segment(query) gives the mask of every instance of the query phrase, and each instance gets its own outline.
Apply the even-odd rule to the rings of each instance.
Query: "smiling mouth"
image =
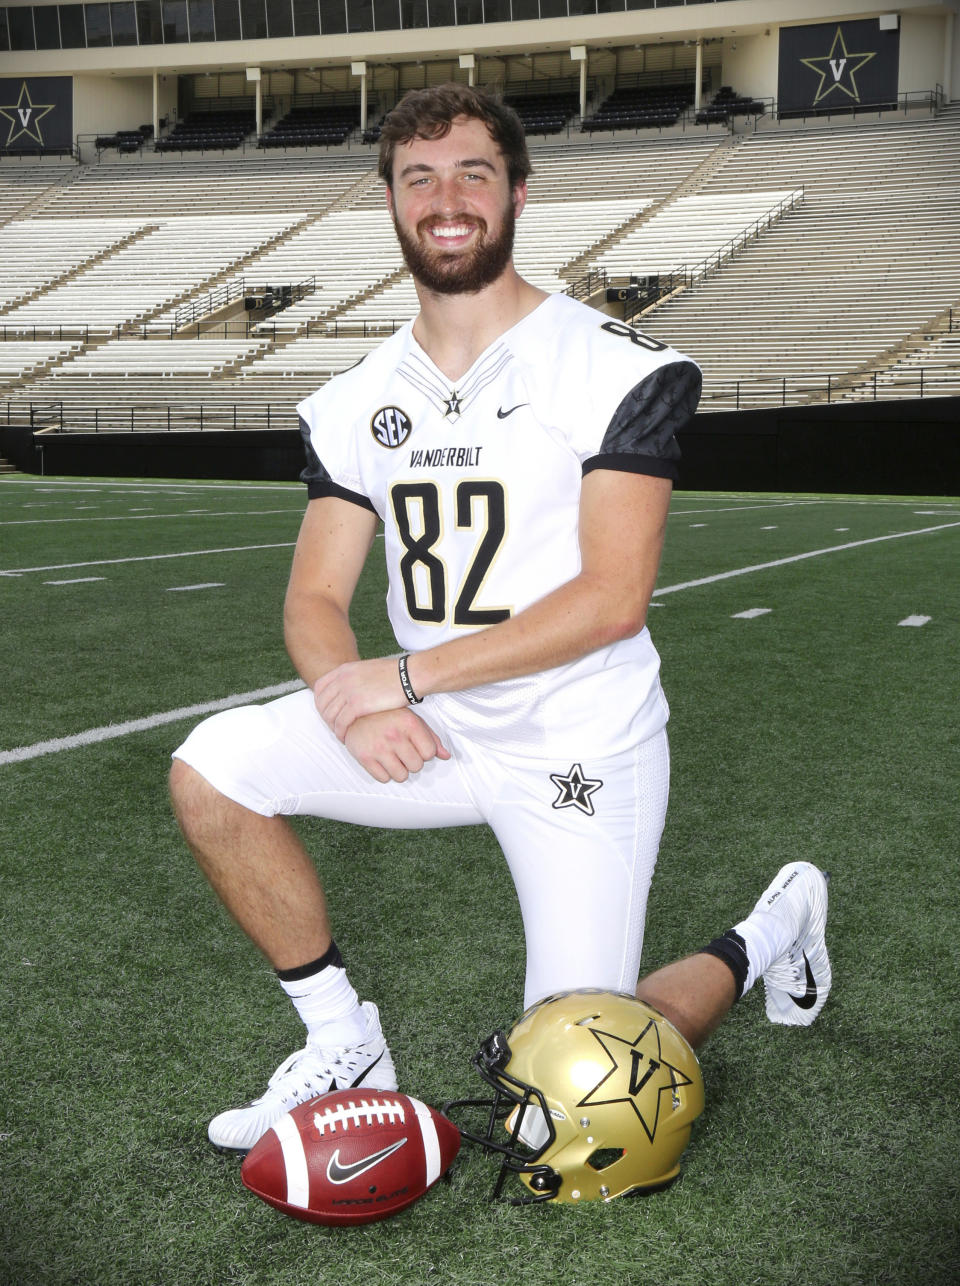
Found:
[[[442,238],[458,238],[468,235],[472,230],[471,225],[459,225],[452,227],[432,227],[430,230],[435,237]]]
[[[484,230],[478,222],[472,221],[460,221],[456,222],[429,223],[420,226],[421,235],[426,234],[435,242],[451,244],[464,241],[476,230],[481,234]]]

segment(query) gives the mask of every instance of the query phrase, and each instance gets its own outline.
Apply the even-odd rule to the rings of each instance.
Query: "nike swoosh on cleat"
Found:
[[[806,954],[802,952],[805,966],[806,978],[806,991],[801,997],[788,993],[792,1001],[801,1009],[810,1009],[816,1004],[818,996],[817,986]]]
[[[497,416],[500,420],[506,418],[519,408],[529,405],[526,401],[525,403],[516,404],[516,405],[506,410],[498,407]]]
[[[344,1184],[373,1168],[395,1152],[406,1143],[407,1139],[404,1137],[391,1145],[356,1161],[345,1165],[340,1164],[340,1156],[338,1148],[329,1160],[327,1168],[327,1177],[333,1184]]]
[[[350,1085],[348,1088],[359,1088],[369,1074],[379,1063],[383,1057],[383,1052],[365,1068]]]

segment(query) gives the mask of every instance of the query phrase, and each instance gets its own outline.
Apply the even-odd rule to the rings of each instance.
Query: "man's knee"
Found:
[[[187,837],[224,802],[223,798],[197,770],[182,760],[174,757],[169,776],[169,791],[175,815],[182,830]]]

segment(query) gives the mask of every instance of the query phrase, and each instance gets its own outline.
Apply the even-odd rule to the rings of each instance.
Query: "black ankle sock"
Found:
[[[700,952],[715,956],[727,964],[733,974],[736,986],[736,998],[739,999],[742,995],[748,972],[749,964],[745,943],[742,937],[732,929],[702,948]]]
[[[279,969],[275,971],[280,980],[286,982],[293,982],[300,981],[319,972],[327,966],[344,967],[342,956],[334,941],[322,957],[298,967],[290,969]]]

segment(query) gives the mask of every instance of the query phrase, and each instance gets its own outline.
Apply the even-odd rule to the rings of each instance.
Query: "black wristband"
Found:
[[[421,704],[422,698],[417,696],[409,677],[407,669],[409,654],[404,654],[399,657],[398,663],[398,667],[400,682],[406,699],[410,705]]]

